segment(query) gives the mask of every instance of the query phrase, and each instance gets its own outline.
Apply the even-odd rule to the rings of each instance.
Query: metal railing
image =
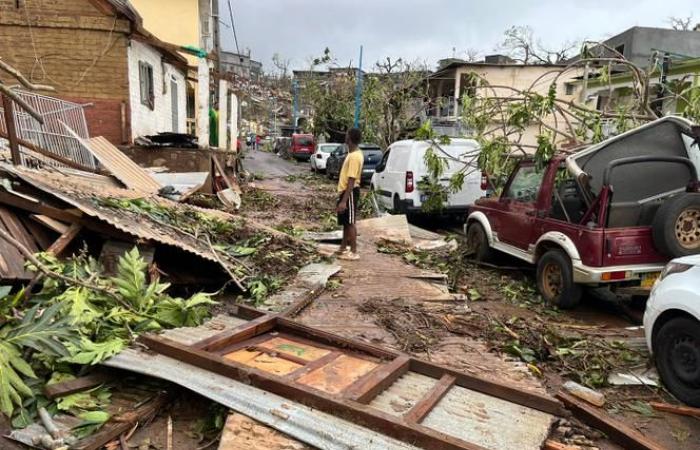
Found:
[[[64,125],[69,126],[81,139],[88,139],[89,135],[83,106],[75,103],[34,93],[24,92],[16,92],[20,97],[37,111],[44,121],[43,125],[16,104],[14,108],[14,119],[17,136],[20,140],[29,142],[51,153],[90,168],[97,169],[98,163],[92,154],[74,137],[69,134]],[[43,163],[55,166],[65,166],[59,162],[29,151],[24,147],[20,145],[22,164],[27,166],[30,161],[39,160]],[[7,135],[4,109],[0,106],[0,130],[2,134]],[[6,141],[0,137],[0,142]]]

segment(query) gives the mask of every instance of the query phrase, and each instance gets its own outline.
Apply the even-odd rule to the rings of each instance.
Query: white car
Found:
[[[326,171],[326,165],[329,155],[336,149],[342,145],[337,143],[325,143],[323,144],[318,144],[315,153],[311,155],[310,162],[312,172],[313,171]]]
[[[648,347],[654,358],[660,376],[668,390],[680,400],[694,407],[700,407],[700,255],[694,255],[673,260],[668,264],[655,285],[648,300],[644,317],[644,327]]]
[[[376,168],[371,181],[371,188],[374,192],[379,207],[400,214],[420,213],[426,196],[418,187],[420,180],[428,173],[424,160],[426,152],[431,145],[429,142],[420,140],[404,140],[392,144],[385,152],[382,160]],[[444,184],[449,183],[451,176],[462,170],[466,175],[462,189],[458,192],[449,196],[444,209],[445,214],[466,214],[470,205],[487,193],[481,186],[481,173],[478,169],[477,162],[480,151],[479,143],[470,139],[455,139],[432,150],[446,161],[447,167],[441,179]]]

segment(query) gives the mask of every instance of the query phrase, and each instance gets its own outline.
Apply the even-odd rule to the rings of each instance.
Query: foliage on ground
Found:
[[[160,281],[157,277],[149,279],[147,265],[135,247],[119,259],[116,275],[108,276],[97,261],[84,252],[64,262],[45,252],[36,257],[53,272],[94,287],[89,288],[51,278],[46,279],[40,292],[33,295],[26,305],[23,290],[14,295],[4,288],[0,294],[0,338],[0,412],[13,417],[14,426],[26,425],[34,416],[38,407],[50,404],[41,395],[41,388],[46,381],[55,382],[69,380],[80,366],[95,365],[116,354],[141,333],[175,327],[200,325],[208,315],[209,306],[214,304],[209,294],[198,293],[189,298],[172,297],[168,294],[169,284]],[[55,409],[74,413],[79,417],[91,411],[99,411],[108,397],[103,391],[95,391],[62,398],[52,405]]]
[[[384,253],[398,255],[406,262],[422,268],[447,274],[449,290],[464,294],[469,300],[469,308],[461,308],[456,305],[436,305],[411,303],[403,301],[368,301],[362,311],[375,315],[377,322],[392,333],[405,351],[424,352],[437,344],[442,336],[448,333],[464,335],[487,342],[494,351],[515,357],[523,361],[535,375],[540,376],[546,372],[555,373],[592,387],[605,386],[610,373],[642,366],[648,355],[628,347],[624,342],[583,332],[581,328],[554,308],[544,304],[537,292],[532,279],[519,273],[507,275],[496,269],[482,267],[467,258],[468,250],[462,245],[456,250],[421,251],[383,240],[378,245],[378,250]],[[485,307],[496,302],[502,304],[505,299],[505,307]]]

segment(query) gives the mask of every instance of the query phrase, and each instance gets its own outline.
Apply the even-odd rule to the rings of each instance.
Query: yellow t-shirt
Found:
[[[349,178],[355,178],[355,187],[359,187],[360,183],[364,160],[364,156],[361,150],[358,149],[354,151],[349,152],[343,164],[339,177],[338,187],[337,187],[339,194],[347,190]]]

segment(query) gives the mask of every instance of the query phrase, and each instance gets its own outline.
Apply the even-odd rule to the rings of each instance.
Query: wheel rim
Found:
[[[558,264],[550,263],[543,268],[542,281],[543,292],[548,299],[554,299],[559,297],[563,289],[563,279],[561,267]]]
[[[690,208],[681,212],[676,221],[675,230],[677,241],[683,248],[692,250],[700,248],[700,209],[696,208]]]
[[[678,378],[680,380],[686,384],[696,386],[700,386],[700,342],[687,335],[683,335],[674,339],[671,350],[669,354],[669,361],[671,368]]]

